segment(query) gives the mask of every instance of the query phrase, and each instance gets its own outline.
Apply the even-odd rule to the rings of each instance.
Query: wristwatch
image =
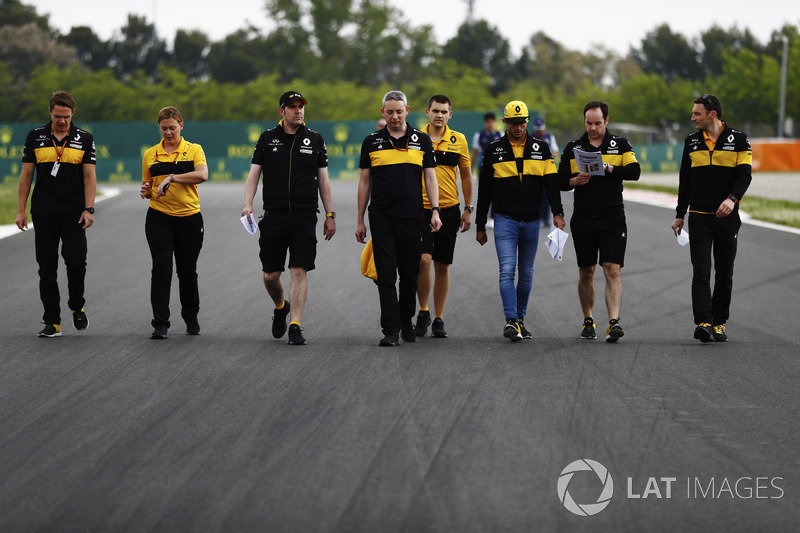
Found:
[[[95,208],[93,207],[88,207],[83,210],[89,212],[91,214],[95,214]]]
[[[474,206],[470,205],[466,206],[464,207],[466,208],[464,208],[466,212],[473,213],[474,211]]]
[[[432,207],[431,210],[439,212],[440,215],[441,213],[441,208],[437,206],[436,207]]]
[[[336,213],[333,211],[326,213],[326,217],[329,217],[335,219],[336,217]]]
[[[728,195],[728,199],[731,199],[734,203],[735,204],[737,203],[739,199],[737,195],[733,193],[732,193]]]

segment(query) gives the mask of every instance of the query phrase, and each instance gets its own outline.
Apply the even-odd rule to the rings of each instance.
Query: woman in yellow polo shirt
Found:
[[[174,255],[179,284],[181,315],[187,326],[186,334],[197,335],[201,331],[198,320],[199,304],[198,279],[196,265],[203,242],[204,231],[197,186],[208,179],[208,167],[202,146],[186,141],[181,135],[184,125],[181,113],[174,107],[165,107],[158,112],[158,124],[163,138],[161,142],[147,150],[143,156],[141,196],[150,200],[146,218],[145,231],[152,258],[151,292],[153,339],[165,339],[170,325],[169,301],[172,278],[172,260]]]

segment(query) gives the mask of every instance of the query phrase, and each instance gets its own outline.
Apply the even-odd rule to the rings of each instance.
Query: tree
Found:
[[[668,24],[663,24],[647,34],[643,40],[641,50],[631,50],[632,58],[645,73],[656,74],[667,80],[672,80],[678,78],[697,81],[702,81],[704,77],[704,70],[699,62],[699,54],[696,47],[691,44],[681,35],[672,32]]]
[[[270,50],[265,40],[253,27],[247,29],[243,29],[227,36],[223,41],[212,44],[207,56],[209,72],[214,79],[220,82],[236,82],[241,83],[249,81],[269,71],[267,60],[275,51]]]
[[[110,64],[120,79],[124,79],[138,70],[144,71],[148,76],[156,75],[159,62],[166,58],[166,45],[162,40],[158,39],[154,24],[147,24],[145,18],[134,15],[128,15],[127,25],[122,28],[119,36],[111,39],[110,46]]]
[[[35,7],[23,4],[18,0],[0,0],[0,26],[20,27],[32,22],[40,29],[48,33],[52,32],[49,24],[47,15],[43,16],[37,15]]]
[[[763,48],[749,30],[741,31],[735,27],[727,31],[714,24],[709,30],[702,33],[700,39],[703,45],[703,49],[701,57],[701,63],[707,75],[718,76],[722,74],[724,65],[724,52],[728,49],[734,50],[749,49],[759,54],[763,53]]]
[[[75,48],[77,55],[77,60],[92,70],[96,71],[109,66],[110,56],[109,44],[105,41],[101,41],[89,26],[80,26],[78,27],[72,27],[68,34],[58,38],[59,42],[66,44]]]
[[[509,43],[500,33],[497,29],[484,20],[479,20],[474,22],[465,22],[459,28],[455,36],[444,44],[442,51],[442,57],[454,60],[472,68],[484,71],[489,75],[492,81],[492,90],[495,95],[505,89],[513,78],[512,63]]]
[[[209,49],[210,41],[207,35],[200,31],[187,31],[180,29],[176,32],[171,59],[173,65],[187,75],[190,80],[201,78],[209,73],[206,57]]]
[[[20,27],[8,26],[0,26],[0,60],[7,64],[8,72],[16,83],[23,82],[29,78],[32,66],[50,62],[61,64],[75,63],[76,50],[72,47],[59,45],[50,34],[34,22],[29,22]]]

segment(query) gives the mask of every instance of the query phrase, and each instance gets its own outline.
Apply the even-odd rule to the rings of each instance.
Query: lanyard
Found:
[[[66,145],[69,139],[69,136],[67,135],[62,146],[60,151],[59,152],[58,146],[55,140],[51,138],[51,140],[53,144],[57,154],[57,162],[61,163],[60,162],[61,157],[65,150]]]

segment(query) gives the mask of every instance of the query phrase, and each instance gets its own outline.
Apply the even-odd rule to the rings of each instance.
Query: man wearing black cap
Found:
[[[287,330],[287,315],[292,320],[288,326],[289,344],[302,345],[306,342],[300,326],[308,289],[307,271],[315,269],[316,245],[316,230],[319,194],[326,212],[323,233],[325,240],[331,240],[336,230],[328,172],[327,149],[323,138],[319,133],[307,127],[304,122],[304,110],[307,100],[298,91],[288,91],[279,98],[279,112],[282,118],[277,126],[262,133],[256,145],[245,187],[245,199],[242,214],[254,222],[255,216],[252,205],[262,171],[264,176],[263,191],[264,215],[259,224],[260,235],[259,242],[264,284],[275,305],[271,332],[275,338],[281,338]],[[281,274],[285,267],[288,249],[291,277],[289,302],[285,301]]]
[[[526,329],[524,322],[533,281],[534,262],[538,245],[542,197],[545,193],[550,201],[554,224],[560,229],[565,228],[556,169],[548,144],[528,135],[526,128],[529,118],[528,105],[516,99],[506,105],[504,119],[507,129],[505,136],[489,144],[484,151],[480,174],[476,217],[477,241],[483,246],[488,240],[486,230],[487,215],[491,205],[494,213],[494,236],[500,271],[499,282],[506,323],[502,334],[512,342],[532,338],[532,333]],[[519,273],[516,284],[515,279],[517,269]]]

